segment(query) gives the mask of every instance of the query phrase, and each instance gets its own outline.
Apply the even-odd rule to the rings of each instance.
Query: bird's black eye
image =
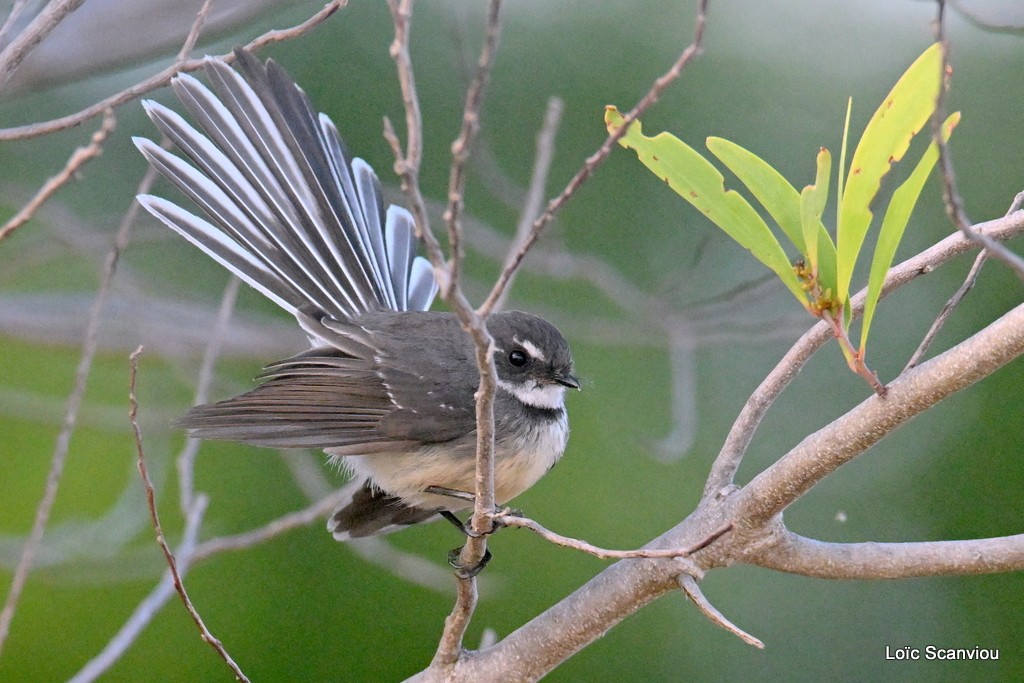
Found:
[[[520,349],[516,349],[511,351],[508,358],[510,364],[516,367],[523,367],[528,361],[528,357],[526,353]]]

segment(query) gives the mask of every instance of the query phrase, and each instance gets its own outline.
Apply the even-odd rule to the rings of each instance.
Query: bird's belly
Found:
[[[407,504],[425,508],[443,508],[455,511],[472,508],[472,501],[450,496],[424,493],[425,488],[435,486],[470,493],[475,492],[475,431],[465,437],[443,444],[425,445],[410,451],[344,457],[345,465],[357,476],[365,476],[386,492],[402,499]],[[504,504],[532,486],[558,461],[564,451],[568,436],[567,420],[563,411],[561,418],[540,423],[512,438],[500,438],[496,441],[495,466],[495,497],[498,504]]]
[[[537,423],[520,437],[496,445],[495,484],[495,497],[498,504],[503,504],[530,488],[545,474],[550,470],[561,457],[565,449],[569,431],[564,409],[558,419]]]

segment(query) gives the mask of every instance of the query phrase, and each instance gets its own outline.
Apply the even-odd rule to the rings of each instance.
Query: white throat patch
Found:
[[[499,379],[498,386],[511,394],[528,406],[545,409],[562,409],[564,405],[564,395],[565,387],[557,384],[540,384],[532,381],[526,384],[518,384]]]

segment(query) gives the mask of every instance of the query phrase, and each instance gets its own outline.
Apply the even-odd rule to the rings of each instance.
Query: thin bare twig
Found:
[[[227,664],[234,674],[237,680],[248,683],[248,679],[226,650],[221,642],[209,631],[186,591],[175,556],[166,541],[160,521],[155,498],[155,491],[146,467],[142,436],[137,417],[138,403],[136,392],[136,383],[139,359],[144,349],[140,346],[130,356],[129,416],[137,452],[137,466],[145,488],[148,506],[157,542],[163,553],[172,577],[175,589],[197,627],[203,640],[209,644]],[[206,507],[207,500],[205,496],[200,496],[195,499],[194,509],[202,509]]]
[[[462,645],[463,639],[478,602],[478,588],[475,576],[456,581],[457,591],[455,605],[445,620],[441,638],[430,665],[431,669],[451,670],[458,662],[463,650]]]
[[[391,123],[385,118],[385,135],[396,157],[395,170],[400,176],[428,256],[433,266],[446,301],[458,316],[463,327],[473,340],[480,377],[480,385],[476,395],[477,437],[477,469],[474,511],[471,520],[472,529],[482,534],[491,529],[494,505],[493,470],[494,427],[493,420],[493,400],[496,383],[492,340],[486,330],[481,312],[472,310],[452,275],[458,271],[453,259],[446,267],[441,249],[427,222],[425,203],[418,186],[418,175],[422,152],[422,125],[409,48],[409,32],[412,14],[412,0],[388,0],[396,33],[390,51],[396,64],[405,108],[408,139],[404,155]],[[610,136],[601,150],[590,158],[563,193],[551,202],[533,225],[480,311],[491,311],[525,254],[536,240],[543,228],[607,155],[624,130]],[[477,597],[475,579],[460,579],[456,604],[448,618],[431,668],[450,669],[458,662],[464,633],[475,607]],[[627,121],[632,121],[650,106],[699,51],[707,2],[701,0],[695,40],[665,76],[659,78],[641,101],[627,116]],[[460,555],[460,562],[466,567],[481,561],[486,551],[486,537],[481,535],[467,540]]]
[[[214,538],[204,542],[197,547],[192,555],[192,561],[197,562],[219,553],[247,549],[268,541],[291,530],[305,526],[323,518],[334,509],[345,497],[345,490],[337,490],[302,509],[284,515],[258,528],[233,535]]]
[[[529,529],[552,544],[580,551],[601,559],[662,559],[686,557],[707,547],[734,528],[731,522],[725,523],[694,544],[684,548],[643,548],[631,550],[614,550],[602,548],[582,540],[562,535],[547,529],[532,519],[502,511],[494,515],[495,523],[500,526]]]
[[[484,40],[477,62],[477,69],[466,93],[461,129],[451,148],[453,159],[450,172],[449,204],[444,216],[448,229],[450,252],[446,299],[453,308],[463,327],[473,340],[480,381],[476,396],[477,437],[474,506],[469,525],[477,536],[467,539],[458,559],[461,567],[474,567],[483,562],[487,552],[487,534],[494,530],[491,514],[495,507],[494,420],[494,399],[497,386],[497,374],[493,359],[494,345],[483,318],[477,314],[462,293],[459,281],[463,255],[461,213],[464,202],[465,164],[478,132],[480,114],[501,32],[500,12],[502,0],[490,0]],[[455,661],[478,598],[476,579],[472,576],[459,576],[456,605],[446,623],[435,658],[439,662]]]
[[[493,359],[493,341],[482,318],[475,313],[452,274],[457,271],[452,262],[446,265],[441,248],[429,225],[425,200],[418,185],[419,170],[422,159],[422,122],[409,47],[413,0],[389,0],[395,35],[389,51],[396,65],[405,110],[407,142],[404,154],[390,120],[384,119],[385,136],[395,155],[395,170],[401,178],[417,228],[435,272],[444,300],[458,317],[462,326],[473,342],[480,381],[476,396],[476,418],[477,422],[475,500],[470,526],[477,533],[467,540],[459,556],[460,565],[467,568],[479,565],[486,553],[486,535],[492,528],[491,514],[494,509],[494,429],[493,406],[497,377]],[[469,576],[458,579],[456,603],[445,624],[433,666],[450,667],[458,660],[463,636],[476,605],[477,590],[475,577]],[[480,85],[467,94],[464,122],[477,116],[486,76],[478,74]],[[491,52],[497,39],[498,24],[496,16],[489,23],[494,34],[482,48],[484,53]],[[478,63],[487,68],[493,57],[482,53]],[[460,232],[459,222],[449,222],[451,232]],[[452,177],[457,179],[462,171],[454,171]],[[495,2],[491,9],[496,11],[500,4]],[[452,149],[458,164],[458,152]]]
[[[532,225],[541,211],[547,181],[554,155],[554,143],[564,107],[564,103],[559,97],[549,97],[544,118],[536,139],[534,164],[525,200],[522,207],[515,237],[512,243],[513,247],[523,242],[527,237]],[[483,306],[479,309],[480,314],[486,316],[491,312],[501,310],[504,306],[518,270],[514,270],[505,288],[490,308]],[[506,255],[505,268],[516,250],[511,248]]]
[[[702,614],[715,624],[736,636],[748,644],[763,650],[765,646],[761,640],[746,632],[735,625],[713,606],[700,589],[696,579],[689,574],[685,573],[679,575],[679,586],[687,597],[692,601]]]
[[[974,287],[981,269],[991,255],[988,249],[983,249],[976,258],[969,272],[961,286],[946,303],[902,371],[905,372],[919,364],[949,317],[970,290]],[[1006,213],[1006,217],[1019,210],[1024,200],[1024,191],[1017,194]]]
[[[1015,197],[1007,211],[1005,215],[1007,217],[1024,207],[1024,191],[1020,191]]]
[[[521,242],[503,270],[487,298],[478,310],[487,311],[493,309],[495,303],[502,295],[503,290],[507,288],[513,274],[525,256],[557,213],[579,188],[606,159],[619,139],[624,136],[632,122],[641,116],[656,102],[667,87],[679,77],[683,70],[702,50],[708,0],[699,0],[693,41],[683,51],[667,72],[657,79],[649,90],[629,112],[624,115],[621,127],[609,135],[599,149],[591,155],[561,193],[550,201],[545,209],[535,221],[526,239]]]
[[[1004,22],[1000,23],[983,18],[981,14],[967,8],[964,3],[957,0],[949,0],[950,5],[973,25],[984,30],[1003,33],[1018,33],[1024,30],[1024,24]]]
[[[198,405],[207,402],[210,387],[213,381],[215,365],[223,346],[231,316],[233,312],[241,281],[236,276],[231,276],[222,294],[215,324],[206,346],[198,375],[193,404]],[[188,438],[176,461],[176,467],[179,479],[179,492],[180,506],[183,513],[192,507],[195,490],[194,476],[195,462],[202,439]]]
[[[942,184],[943,199],[947,214],[956,227],[968,238],[988,250],[991,256],[1011,267],[1021,279],[1024,279],[1024,259],[996,241],[974,231],[963,207],[963,202],[959,194],[950,148],[941,131],[942,123],[945,119],[945,101],[948,88],[948,79],[944,78],[937,97],[936,105],[932,118],[932,137],[939,149],[939,165]],[[937,0],[937,15],[934,25],[936,40],[940,42],[942,47],[942,66],[944,76],[951,73],[949,58],[949,45],[945,33],[945,0]]]
[[[62,20],[81,5],[85,0],[57,0],[46,4],[40,12],[0,53],[0,90],[7,83],[26,56],[56,28]]]
[[[205,59],[189,59],[176,61],[156,74],[73,114],[47,121],[0,129],[0,141],[19,140],[38,136],[73,127],[97,116],[108,109],[118,107],[168,83],[176,74],[196,71],[205,64]],[[310,31],[347,4],[348,0],[333,0],[310,18],[290,28],[270,30],[245,45],[244,49],[254,52],[269,44],[291,39]],[[227,53],[216,58],[229,63],[234,61],[233,53]]]
[[[416,224],[417,235],[423,242],[443,298],[460,317],[460,322],[473,339],[481,378],[476,403],[477,436],[476,451],[476,506],[481,503],[479,493],[490,491],[490,510],[494,510],[494,392],[498,382],[490,349],[492,344],[481,321],[472,319],[473,311],[458,285],[451,277],[451,265],[444,262],[444,255],[430,226],[426,204],[419,184],[420,164],[423,158],[423,123],[412,58],[409,47],[413,16],[413,0],[388,0],[394,32],[390,52],[395,64],[406,120],[406,151],[402,152],[401,145],[389,119],[384,118],[384,135],[394,155],[394,171],[398,174]],[[449,669],[457,663],[462,649],[462,641],[477,602],[476,578],[471,577],[458,580],[455,606],[446,618],[431,667]],[[485,536],[467,539],[459,560],[469,567],[482,560],[487,547]],[[470,522],[475,529],[479,523],[475,509]]]
[[[30,220],[37,210],[63,185],[76,175],[86,162],[101,155],[105,141],[116,125],[116,118],[111,107],[103,110],[103,121],[100,128],[94,133],[88,146],[76,149],[60,173],[50,178],[26,205],[0,229],[0,241],[15,230]],[[178,54],[178,60],[185,60],[197,42],[213,0],[205,0],[196,17]]]
[[[137,201],[133,201],[121,221],[112,246],[107,255],[94,301],[90,311],[81,349],[81,353],[75,376],[75,382],[67,401],[62,426],[57,438],[43,495],[37,508],[32,528],[21,555],[3,609],[0,613],[0,653],[4,646],[16,608],[46,527],[57,493],[89,377],[98,345],[101,316],[107,300],[120,255],[127,246],[140,206]],[[136,195],[148,192],[158,176],[154,168],[148,168],[136,190]],[[195,43],[195,36],[201,29],[204,10],[209,8],[204,4],[186,40],[186,45]]]
[[[47,180],[30,201],[0,228],[0,240],[4,239],[31,219],[37,210],[65,184],[72,179],[87,162],[101,155],[106,139],[116,126],[116,119],[112,110],[106,109],[101,127],[92,134],[88,145],[75,149],[61,171]]]
[[[214,0],[204,0],[203,4],[198,11],[184,42],[177,55],[179,61],[187,59],[197,43]]]
[[[409,0],[388,0],[394,27],[394,38],[390,47],[390,54],[396,65],[406,123],[406,143],[404,153],[398,137],[388,117],[383,118],[384,137],[391,147],[395,158],[394,171],[399,177],[415,223],[417,237],[422,240],[427,256],[431,263],[442,292],[450,292],[447,282],[449,273],[444,254],[438,241],[430,228],[429,215],[424,197],[419,186],[419,171],[422,160],[422,118],[409,48],[413,1]]]
[[[501,32],[500,12],[502,0],[490,0],[483,44],[478,60],[476,70],[467,90],[460,131],[451,146],[452,160],[449,179],[448,204],[443,216],[448,229],[450,256],[450,269],[447,285],[452,288],[459,279],[464,253],[462,242],[461,216],[465,201],[465,167],[480,127],[481,107],[489,80]]]
[[[90,683],[97,679],[119,660],[168,601],[176,594],[173,576],[168,569],[150,592],[137,606],[130,616],[105,647],[73,676],[68,683]],[[196,545],[207,500],[200,498],[201,505],[195,505],[185,519],[182,541],[176,550],[180,572],[185,573],[190,565],[189,559]]]
[[[179,570],[183,574],[191,566],[216,554],[246,549],[268,541],[290,530],[319,521],[338,504],[344,492],[336,491],[303,509],[287,514],[256,529],[231,536],[219,537],[198,544],[198,536],[201,524],[201,513],[205,508],[208,498],[204,495],[196,496],[191,509],[185,515],[186,522],[182,541],[175,553]],[[130,617],[102,651],[91,660],[68,683],[92,683],[118,660],[175,592],[174,578],[169,569],[146,598],[137,607]],[[431,582],[421,565],[401,574],[410,581],[439,591],[437,581]],[[407,562],[407,558],[396,551],[389,561],[398,563]]]
[[[390,52],[396,64],[406,119],[407,140],[404,152],[389,118],[384,118],[384,135],[395,156],[395,172],[400,176],[416,224],[417,234],[423,241],[445,300],[458,316],[462,325],[473,340],[481,379],[476,395],[477,441],[476,496],[470,526],[480,535],[468,539],[459,556],[462,566],[475,566],[486,554],[486,533],[491,530],[491,513],[494,509],[493,476],[494,425],[493,420],[493,399],[497,381],[493,360],[493,345],[482,319],[473,310],[452,275],[452,266],[446,263],[439,243],[430,228],[426,203],[418,184],[419,169],[422,158],[422,120],[409,46],[413,2],[409,0],[389,0],[395,33]],[[446,622],[434,661],[436,665],[449,666],[458,659],[463,635],[475,608],[477,597],[475,578],[469,577],[458,581],[456,603]],[[466,100],[479,99],[483,88],[472,89]],[[493,58],[481,56],[479,63],[487,63]],[[485,44],[484,51],[491,49]]]
[[[901,372],[905,372],[917,366],[925,355],[939,332],[954,310],[974,286],[981,269],[989,257],[988,249],[983,249],[977,256],[963,283],[946,303]]]
[[[3,647],[21,593],[27,580],[35,554],[42,540],[46,525],[56,497],[74,431],[98,344],[101,316],[107,300],[120,255],[127,245],[139,208],[138,202],[133,202],[123,218],[105,262],[96,296],[90,309],[87,326],[83,337],[79,362],[76,371],[74,384],[66,404],[62,426],[57,438],[43,495],[38,506],[32,528],[19,560],[3,610],[0,614],[0,652]],[[137,188],[139,193],[145,193],[156,179],[156,171],[149,169]]]

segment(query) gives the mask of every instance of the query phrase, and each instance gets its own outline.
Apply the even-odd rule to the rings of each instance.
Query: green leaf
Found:
[[[817,156],[817,170],[815,184],[805,187],[801,194],[800,211],[804,240],[806,247],[805,255],[813,274],[817,278],[819,261],[818,250],[818,236],[822,223],[821,219],[828,198],[828,184],[831,168],[831,156],[828,149],[821,147]]]
[[[940,44],[936,43],[926,50],[908,69],[898,81],[871,118],[854,153],[841,202],[837,235],[837,296],[840,301],[847,299],[854,266],[873,216],[869,206],[879,191],[881,180],[895,162],[899,161],[906,152],[912,138],[928,121],[934,109],[941,85],[942,57]]]
[[[871,324],[881,292],[883,282],[924,185],[939,157],[938,145],[933,141],[921,158],[911,174],[893,194],[883,219],[871,265],[861,332],[860,353],[863,358]],[[941,129],[943,140],[947,142],[960,119],[960,113],[956,112],[947,118]]]
[[[744,183],[754,197],[761,203],[801,254],[808,259],[808,250],[805,243],[801,213],[801,195],[783,176],[765,161],[746,149],[730,141],[715,137],[709,137],[706,144],[709,150]],[[817,242],[819,279],[824,289],[835,289],[836,261],[836,249],[833,241],[823,224],[819,220]]]
[[[852,97],[848,97],[848,104],[844,123],[837,177],[837,182],[836,223],[837,229],[841,219],[842,199],[844,196],[844,183],[846,171],[846,161],[848,146],[848,141],[850,122],[852,110]]]
[[[643,135],[640,121],[634,121],[620,139],[619,144],[636,152],[640,161],[682,197],[705,215],[776,274],[802,304],[806,305],[806,296],[790,262],[778,241],[760,216],[743,197],[733,190],[725,190],[723,176],[710,162],[692,148],[671,134],[664,132],[652,137]],[[622,128],[623,117],[615,107],[609,105],[606,109],[605,121],[610,133]]]
[[[768,163],[750,151],[730,141],[716,137],[708,137],[705,145],[750,191],[753,196],[761,203],[801,254],[807,254],[801,224],[800,195],[790,182]]]

